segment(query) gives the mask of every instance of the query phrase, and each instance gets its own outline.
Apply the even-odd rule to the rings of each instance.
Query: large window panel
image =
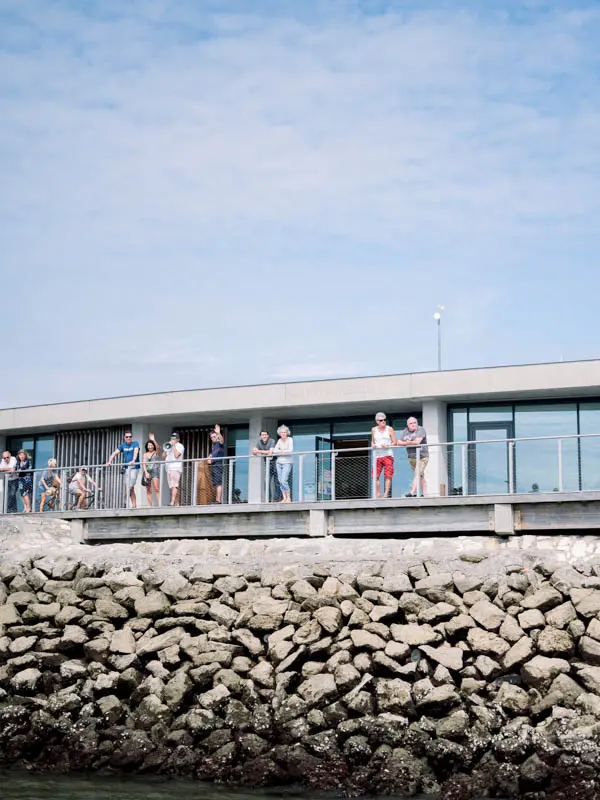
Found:
[[[513,408],[511,404],[506,406],[471,407],[469,410],[469,422],[512,422],[513,418]]]
[[[463,493],[462,456],[462,445],[455,446],[449,445],[448,450],[449,483],[448,494],[459,495]],[[468,438],[467,429],[468,415],[467,408],[454,408],[449,411],[449,441],[466,442]]]
[[[600,436],[597,438],[582,438],[580,442],[581,462],[581,489],[586,490],[600,490]],[[580,422],[580,434],[600,434],[600,402],[580,402],[579,422]]]
[[[561,489],[575,491],[579,489],[579,464],[577,439],[563,439],[560,447],[557,439],[544,439],[535,441],[515,442],[515,475],[517,492],[552,492]],[[545,403],[545,404],[515,405],[515,435],[516,439],[525,438],[577,435],[577,403]],[[562,470],[559,448],[562,448]]]

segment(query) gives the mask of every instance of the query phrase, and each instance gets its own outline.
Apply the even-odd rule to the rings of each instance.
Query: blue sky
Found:
[[[600,337],[597,307],[600,290],[600,2],[516,2],[292,0],[86,0],[0,0],[0,254],[3,313],[1,406],[170,389],[434,369],[436,362],[435,307],[443,303],[444,366],[448,368],[597,357]]]

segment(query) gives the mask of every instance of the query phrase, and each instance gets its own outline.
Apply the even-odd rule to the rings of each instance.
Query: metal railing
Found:
[[[427,495],[507,495],[522,493],[600,490],[600,434],[588,434],[432,443],[425,446],[398,446],[381,450],[370,448],[335,449],[335,441],[325,449],[285,454],[289,469],[281,470],[281,457],[245,455],[212,459],[189,459],[178,462],[181,467],[176,504],[189,507],[208,505],[216,501],[217,486],[221,486],[221,504],[280,502],[286,489],[292,502],[324,502],[346,499],[375,499],[388,496],[400,497],[413,492],[415,496]],[[0,513],[17,513],[23,510],[23,499],[28,496],[32,511],[56,513],[169,506],[172,499],[172,478],[167,471],[170,462],[157,461],[154,477],[149,486],[142,485],[143,465],[136,469],[122,464],[88,466],[85,473],[74,467],[32,469],[13,477],[0,473]]]

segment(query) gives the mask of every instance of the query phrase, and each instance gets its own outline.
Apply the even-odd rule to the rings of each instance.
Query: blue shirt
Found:
[[[214,459],[221,458],[225,457],[225,447],[223,443],[217,442],[213,443],[211,451],[211,458]],[[223,461],[218,461],[216,465],[223,466]]]
[[[118,448],[123,457],[123,465],[130,465],[134,469],[140,469],[139,458],[139,443],[135,440],[130,443],[123,442]],[[138,455],[136,461],[132,464],[135,448],[138,448]]]

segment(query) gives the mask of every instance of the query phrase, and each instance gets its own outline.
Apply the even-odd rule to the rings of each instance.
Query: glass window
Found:
[[[375,423],[374,416],[355,418],[355,419],[338,422],[333,422],[333,438],[361,438],[370,436],[372,427]]]
[[[233,464],[233,480],[232,499],[234,503],[248,502],[248,478],[249,466],[247,457],[249,453],[249,430],[247,426],[237,428],[228,428],[227,433],[227,456],[238,456]]]
[[[562,449],[562,488],[567,491],[579,489],[579,474],[578,447],[576,439],[564,439],[560,447],[556,438],[536,441],[519,442],[515,443],[515,472],[517,492],[558,491],[561,485],[559,447]],[[521,405],[515,406],[515,437],[545,437],[577,434],[577,403],[547,403],[545,404]]]
[[[291,478],[292,500],[297,500],[302,496],[303,501],[310,502],[320,499],[316,496],[323,490],[324,479],[330,471],[329,463],[331,458],[326,455],[331,441],[331,424],[327,421],[289,423],[294,445],[294,461]],[[300,492],[300,480],[302,480],[302,492]],[[299,453],[307,453],[300,457]],[[319,456],[314,452],[319,450]]]
[[[600,489],[600,436],[596,438],[581,438],[580,443],[581,471],[581,486],[582,490]],[[579,431],[583,436],[587,434],[600,434],[600,402],[581,402],[579,406]]]
[[[469,410],[469,422],[489,422],[512,421],[513,417],[513,409],[511,405],[505,406],[471,407]]]
[[[449,473],[449,482],[448,493],[454,495],[463,493],[462,459],[462,446],[449,446],[448,451]],[[450,441],[466,442],[468,438],[467,416],[468,416],[467,408],[454,408],[449,411],[448,429]],[[466,469],[466,458],[465,460],[465,471]]]

